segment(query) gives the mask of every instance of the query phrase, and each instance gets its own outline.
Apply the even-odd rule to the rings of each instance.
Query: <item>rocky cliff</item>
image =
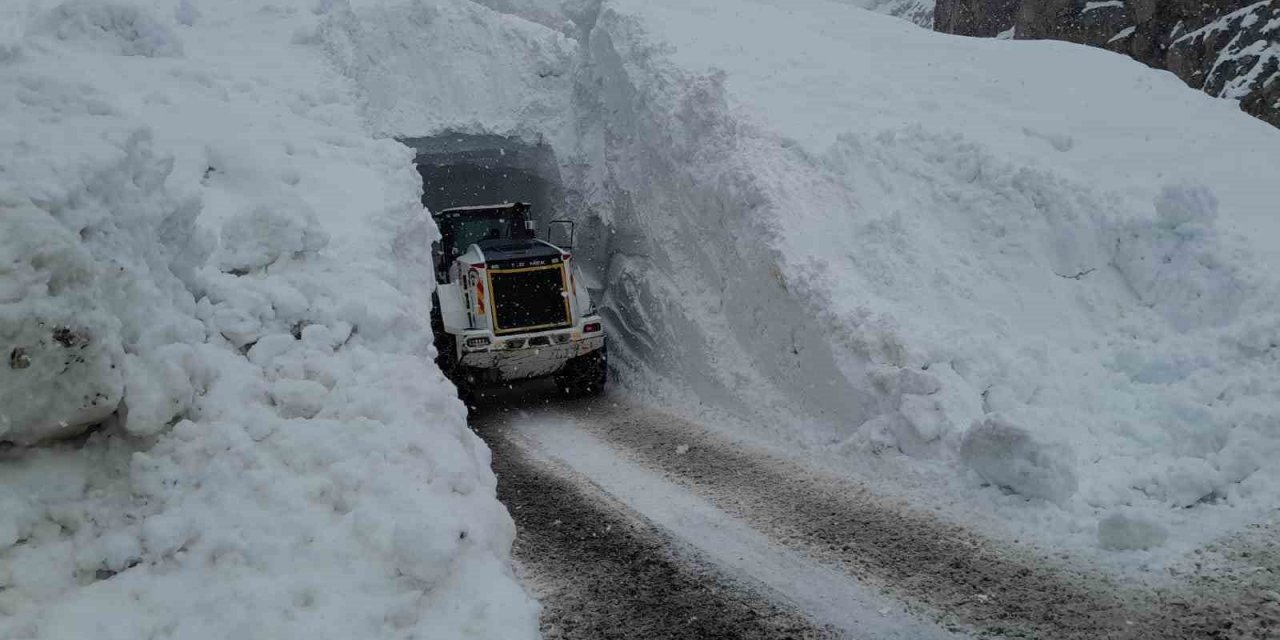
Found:
[[[1149,65],[1170,70],[1192,86],[1215,96],[1239,100],[1244,111],[1280,127],[1280,0],[937,0],[934,23],[935,30],[956,34],[987,37],[998,36],[1026,39],[1056,39],[1091,45],[1123,53]]]

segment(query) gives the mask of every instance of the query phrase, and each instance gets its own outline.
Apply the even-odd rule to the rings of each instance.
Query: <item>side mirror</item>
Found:
[[[575,223],[568,220],[557,220],[549,223],[548,240],[549,243],[564,249],[572,249],[574,243]]]
[[[536,233],[537,227],[536,221],[532,220],[526,220],[524,224],[525,230],[531,234]]]

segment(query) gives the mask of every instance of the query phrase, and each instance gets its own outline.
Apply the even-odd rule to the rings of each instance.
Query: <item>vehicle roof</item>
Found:
[[[560,249],[544,241],[536,239],[488,239],[476,243],[481,250],[486,261],[498,261],[550,257],[559,257],[563,254]]]
[[[440,211],[433,214],[435,216],[439,216],[450,213],[458,213],[488,211],[492,211],[508,209],[529,209],[529,203],[513,202],[495,204],[452,207]]]

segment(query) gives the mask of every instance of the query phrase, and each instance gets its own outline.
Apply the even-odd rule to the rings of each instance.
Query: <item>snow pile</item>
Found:
[[[1263,516],[1280,495],[1277,333],[1275,223],[1280,142],[1273,130],[1160,74],[1109,53],[1054,43],[960,39],[935,34],[841,3],[749,0],[728,10],[718,3],[616,0],[580,26],[589,32],[578,81],[578,162],[605,165],[571,177],[587,201],[585,255],[604,284],[619,373],[629,386],[669,403],[731,413],[769,436],[852,469],[876,469],[887,485],[913,486],[989,529],[1061,547],[1146,548],[1163,539],[1149,531],[1128,542],[1099,521],[1133,508],[1170,536],[1164,548],[1171,556]]]
[[[534,637],[537,610],[507,567],[514,526],[497,500],[487,449],[465,426],[465,409],[431,361],[428,311],[432,226],[417,204],[420,185],[407,148],[369,135],[348,82],[327,64],[324,50],[296,35],[314,29],[334,3],[69,1],[4,8],[0,63],[0,435],[0,621],[0,638],[270,637]]]
[[[281,203],[274,206],[262,205],[236,215],[223,224],[221,232],[222,253],[219,257],[219,267],[224,271],[243,274],[268,267],[281,260],[314,255],[328,245],[330,237],[319,224],[314,213],[306,207],[296,208],[296,203]]]

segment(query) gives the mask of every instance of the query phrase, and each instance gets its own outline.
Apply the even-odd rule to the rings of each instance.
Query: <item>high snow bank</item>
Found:
[[[404,137],[425,136],[444,131],[514,135],[536,138],[563,128],[568,122],[569,82],[575,46],[564,34],[514,15],[499,13],[467,0],[447,0],[429,4],[410,2],[353,2],[354,9],[337,9],[322,20],[314,34],[339,67],[358,86],[364,115],[379,133]],[[536,4],[495,2],[490,4]]]
[[[835,2],[607,1],[592,27],[578,83],[579,153],[604,165],[574,178],[597,213],[592,258],[607,285],[611,328],[621,343],[615,361],[628,384],[668,400],[682,396],[748,419],[765,433],[853,469],[878,469],[886,482],[914,486],[988,528],[1061,547],[1135,548],[1113,525],[1125,517],[1174,532],[1162,552],[1181,553],[1208,537],[1261,517],[1280,496],[1277,330],[1273,203],[1280,200],[1280,137],[1272,129],[1185,87],[1175,79],[1112,54],[1051,43],[988,41],[948,37]]]
[[[356,114],[358,98],[311,37],[331,3],[67,1],[4,8],[0,61],[0,400],[0,440],[12,443],[0,451],[0,638],[271,637],[535,637],[536,607],[511,576],[507,561],[515,528],[495,496],[487,448],[465,427],[465,409],[430,360],[428,245],[435,231],[417,204],[420,186],[408,148],[372,137]]]
[[[379,134],[426,138],[450,132],[508,136],[554,147],[566,195],[556,207],[579,216],[579,248],[605,301],[620,380],[641,393],[735,415],[769,436],[852,469],[874,469],[890,488],[912,487],[993,529],[1062,546],[1128,549],[1164,544],[1163,550],[1126,555],[1138,563],[1254,519],[1277,497],[1275,429],[1275,280],[1259,265],[1280,266],[1268,207],[1280,194],[1268,171],[1280,162],[1275,132],[1161,74],[1111,54],[1051,43],[982,41],[935,34],[839,1],[566,2],[560,17],[542,0],[431,3],[357,2],[289,20],[293,43],[324,50],[356,89],[359,112]],[[236,218],[250,229],[269,228],[304,257],[311,252],[305,212],[278,228],[254,208],[276,185],[316,175],[305,200],[335,245],[382,247],[335,213],[378,196],[370,173],[310,166],[305,175],[250,162],[222,173],[223,158],[244,158],[229,141],[179,158],[174,171],[234,185],[202,219]],[[299,93],[289,111],[331,123],[348,103],[346,85]],[[290,416],[317,411],[316,387],[289,384],[271,390]],[[211,259],[235,271],[288,257],[250,244]],[[223,331],[233,343],[248,345],[262,317],[224,313]],[[316,157],[313,146],[285,147],[291,158]],[[360,148],[345,136],[332,136],[322,143]]]

